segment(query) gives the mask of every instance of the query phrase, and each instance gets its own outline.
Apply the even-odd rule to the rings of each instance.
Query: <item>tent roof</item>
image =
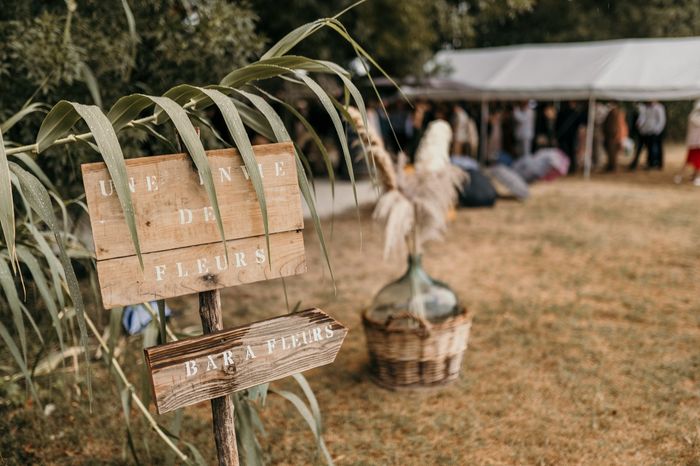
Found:
[[[638,39],[575,43],[526,45],[438,52],[434,59],[434,64],[445,70],[447,77],[464,85],[465,90],[455,90],[453,98],[500,100],[530,98],[545,100],[580,99],[594,98],[621,100],[687,100],[700,98],[700,36],[686,38]]]

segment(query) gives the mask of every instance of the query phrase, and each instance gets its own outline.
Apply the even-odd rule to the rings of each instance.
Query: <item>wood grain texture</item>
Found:
[[[158,251],[214,242],[221,239],[206,191],[200,183],[199,176],[189,156],[185,154],[133,158],[126,161],[127,170],[142,253]],[[257,197],[251,182],[247,179],[243,160],[235,149],[207,151],[221,213],[226,239],[234,239],[264,234],[264,227]],[[82,164],[83,177],[97,260],[136,255],[119,201],[104,163]],[[292,145],[287,143],[255,146],[254,151],[262,174],[263,186],[267,205],[270,233],[303,229],[303,216]]]
[[[212,419],[212,424],[217,452],[218,461],[220,466],[239,466],[235,427],[234,404],[229,395],[211,399]],[[199,293],[199,310],[204,334],[209,334],[223,330],[223,318],[221,308],[220,290],[214,290]]]
[[[228,262],[225,257],[222,243],[218,242],[179,249],[143,254],[144,270],[140,268],[137,256],[112,259],[96,262],[103,304],[108,309],[116,306],[140,303],[156,299],[161,299],[298,274],[306,271],[306,264],[302,231],[291,231],[270,235],[270,257],[267,257],[265,235],[227,241]]]
[[[347,333],[347,329],[318,308],[304,311],[262,321],[200,337],[182,340],[146,349],[145,353],[157,408],[160,414],[182,407],[275,380],[322,365],[333,362]]]

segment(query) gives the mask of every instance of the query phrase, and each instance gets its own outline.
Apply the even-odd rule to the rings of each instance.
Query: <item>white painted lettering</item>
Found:
[[[158,185],[157,176],[147,176],[146,178],[147,190],[149,192],[157,191],[158,189]]]
[[[223,271],[227,269],[228,267],[228,262],[225,256],[223,256],[217,255],[216,257],[215,255],[215,260],[216,266],[218,271]]]
[[[319,327],[315,327],[313,330],[313,338],[315,342],[323,340],[321,333],[321,328]]]
[[[238,268],[247,266],[246,262],[245,261],[245,253],[243,252],[237,252],[236,254],[235,252],[236,263],[236,267]]]
[[[265,262],[265,251],[262,249],[257,249],[255,252],[256,262],[257,264],[261,264]]]
[[[112,195],[114,187],[113,182],[109,179],[106,183],[105,180],[99,180],[100,191],[103,197],[108,197]],[[107,183],[109,186],[109,192],[107,192],[106,185]]]
[[[227,350],[222,353],[223,358],[224,362],[224,368],[230,365],[234,365],[232,350]]]
[[[135,188],[135,181],[133,177],[130,177],[128,181],[129,188],[131,192],[131,193],[135,193],[136,189]]]
[[[186,377],[189,377],[194,375],[197,373],[198,369],[197,365],[195,360],[185,361],[186,371]]]
[[[219,170],[220,180],[222,184],[225,181],[232,181],[231,174],[231,167],[229,166],[227,167],[220,167]]]
[[[209,355],[208,358],[207,366],[206,371],[209,371],[213,369],[217,369],[217,367],[213,358],[213,356]]]
[[[327,339],[332,337],[334,332],[332,327],[330,324],[325,326],[325,334]]]
[[[268,350],[268,354],[271,354],[274,349],[276,344],[276,340],[274,338],[267,341]]]
[[[188,224],[192,223],[193,219],[192,211],[190,209],[184,208],[182,209],[178,209],[180,222],[181,225]]]
[[[178,277],[181,278],[189,276],[187,270],[185,270],[181,262],[177,262],[176,265],[178,273]]]
[[[256,357],[250,345],[249,344],[246,348],[246,351],[245,360],[252,359]]]
[[[276,161],[275,164],[275,175],[276,177],[283,176],[287,173],[284,170],[284,162],[282,161]]]
[[[203,211],[204,217],[204,221],[207,222],[215,220],[214,211],[213,212],[213,207],[209,206],[205,207],[204,207]]]
[[[296,347],[300,346],[300,342],[298,337],[296,336],[298,335],[293,335],[289,338],[291,338],[292,344],[292,348],[296,348]]]
[[[197,259],[197,265],[198,273],[200,274],[204,274],[209,272],[209,268],[208,267],[206,258],[200,258],[202,259]]]
[[[156,281],[162,281],[164,277],[166,268],[165,265],[159,265],[155,266],[156,277]]]

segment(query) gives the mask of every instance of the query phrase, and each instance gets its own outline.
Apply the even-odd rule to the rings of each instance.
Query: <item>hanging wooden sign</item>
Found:
[[[290,375],[333,362],[347,333],[348,329],[319,309],[310,309],[305,311],[290,314],[194,338],[183,340],[145,349],[146,361],[150,373],[155,402],[159,414],[282,378]]]
[[[302,273],[306,268],[302,231],[303,220],[293,147],[291,143],[254,146],[267,206],[270,237],[270,258],[266,245],[263,222],[258,200],[247,170],[238,152],[232,149],[207,151],[226,237],[227,259],[212,208],[198,173],[188,154],[179,154],[138,158],[125,161],[144,265],[141,269],[116,192],[104,163],[83,164],[82,170],[93,235],[102,300],[106,308],[189,294]]]
[[[105,163],[83,164],[82,170],[94,241],[98,275],[103,304],[108,308],[199,292],[199,311],[205,335],[149,348],[145,352],[158,412],[163,413],[205,400],[211,400],[214,432],[220,465],[238,465],[232,401],[227,394],[333,362],[348,330],[319,309],[312,309],[223,331],[219,288],[298,274],[306,271],[303,237],[303,218],[293,144],[281,143],[254,147],[258,170],[261,175],[267,208],[270,242],[268,251],[260,206],[248,172],[239,154],[234,149],[207,151],[226,239],[222,245],[215,216],[201,179],[189,156],[182,154],[149,157],[126,160],[126,168],[143,260],[141,267],[117,196]]]

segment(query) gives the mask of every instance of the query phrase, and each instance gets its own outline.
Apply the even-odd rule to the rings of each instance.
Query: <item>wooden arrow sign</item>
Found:
[[[270,319],[210,334],[145,349],[145,353],[158,413],[162,414],[182,407],[222,396],[333,362],[347,333],[347,328],[319,309],[310,309],[304,311]]]

